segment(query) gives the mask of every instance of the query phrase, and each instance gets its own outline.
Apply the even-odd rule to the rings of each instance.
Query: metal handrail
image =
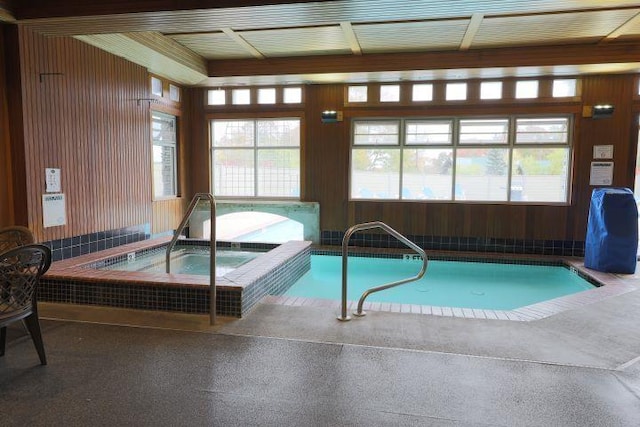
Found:
[[[352,234],[358,231],[366,230],[376,228],[381,228],[396,238],[415,251],[422,257],[423,263],[420,272],[415,276],[410,278],[397,281],[368,289],[362,295],[358,303],[357,311],[352,314],[359,316],[367,315],[362,309],[364,301],[370,294],[413,281],[418,280],[423,277],[427,269],[428,261],[426,254],[423,249],[418,246],[407,238],[383,222],[377,221],[366,223],[358,224],[351,227],[346,231],[342,244],[342,303],[341,314],[337,320],[346,321],[352,319],[347,314],[347,287],[348,243]]]
[[[208,193],[196,193],[193,198],[180,224],[176,230],[173,237],[166,250],[166,273],[170,273],[170,254],[180,236],[187,224],[199,201],[204,198],[208,199],[210,206],[211,213],[210,226],[210,312],[210,324],[214,326],[216,318],[216,285],[215,281],[216,275],[216,203],[212,194]]]

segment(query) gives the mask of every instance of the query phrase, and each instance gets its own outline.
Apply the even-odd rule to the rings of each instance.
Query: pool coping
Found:
[[[431,254],[439,259],[473,259],[481,262],[485,260],[526,262],[550,264],[558,263],[576,271],[581,276],[599,283],[598,287],[569,295],[563,296],[511,310],[501,310],[479,309],[396,303],[364,302],[363,311],[375,311],[429,315],[475,319],[522,321],[533,321],[543,319],[559,313],[593,304],[610,297],[621,295],[638,289],[638,287],[625,281],[625,277],[633,277],[633,275],[612,274],[585,268],[583,258],[573,257],[517,254],[464,252],[452,251],[439,251]],[[292,306],[305,306],[323,308],[333,308],[338,312],[341,308],[341,301],[325,299],[269,295],[262,299],[264,303]],[[367,255],[384,254],[405,254],[410,252],[402,249],[362,248],[350,248],[350,255],[363,254]],[[336,252],[336,247],[318,246],[313,248],[313,252]],[[347,309],[350,314],[356,311],[358,301],[349,300]]]

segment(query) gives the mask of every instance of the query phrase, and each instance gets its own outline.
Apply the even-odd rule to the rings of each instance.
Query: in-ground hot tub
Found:
[[[144,257],[150,253],[163,253],[170,238],[160,238],[131,244],[54,263],[42,280],[39,295],[39,301],[108,306],[125,308],[204,314],[209,313],[209,276],[200,274],[165,273],[161,271],[119,271],[104,268],[134,257]],[[232,243],[218,242],[217,248],[230,251],[260,252],[259,255],[216,278],[216,311],[218,315],[240,317],[245,314],[266,294],[281,294],[310,268],[310,242],[292,241],[279,245],[267,245],[254,243],[242,244]],[[203,248],[209,245],[208,241],[180,240],[179,251],[189,247]]]

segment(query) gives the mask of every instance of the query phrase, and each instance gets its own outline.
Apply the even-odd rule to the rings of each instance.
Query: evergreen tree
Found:
[[[504,159],[504,151],[500,149],[489,149],[487,156],[486,171],[487,175],[501,176],[505,175],[506,171],[507,165]]]

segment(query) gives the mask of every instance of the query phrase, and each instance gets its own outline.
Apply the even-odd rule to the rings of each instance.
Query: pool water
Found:
[[[498,310],[509,310],[594,288],[592,284],[567,268],[558,266],[448,261],[429,261],[427,271],[422,279],[372,294],[365,301]],[[358,301],[364,290],[390,282],[415,276],[421,268],[422,261],[397,259],[356,257],[350,256],[348,263],[348,300]],[[284,295],[339,300],[341,296],[342,276],[342,258],[338,256],[311,255],[311,269],[288,290]]]
[[[208,248],[189,247],[191,248],[179,249],[172,251],[171,258],[171,273],[183,274],[210,275],[210,252]],[[166,273],[166,255],[164,250],[140,255],[136,255],[135,260],[126,260],[101,268],[102,269],[125,271],[136,271],[158,273]],[[216,277],[223,276],[258,256],[260,252],[216,250]]]

